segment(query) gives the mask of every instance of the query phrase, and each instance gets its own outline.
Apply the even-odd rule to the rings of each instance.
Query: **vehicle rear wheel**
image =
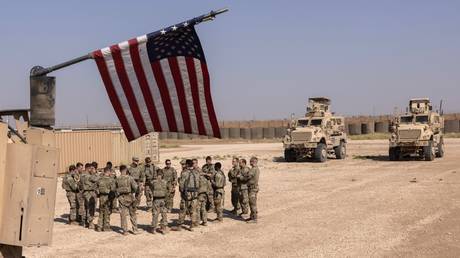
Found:
[[[441,158],[444,156],[444,146],[443,139],[441,139],[440,143],[438,145],[438,150],[436,154],[436,157]]]
[[[429,141],[429,144],[423,148],[424,159],[427,161],[433,161],[435,157],[435,150],[433,146],[433,142],[431,141]]]
[[[314,155],[316,161],[321,162],[325,162],[327,159],[327,149],[326,144],[320,142],[315,150]]]
[[[389,160],[392,161],[398,161],[400,158],[400,149],[397,147],[390,147],[389,150]]]
[[[338,146],[334,148],[335,154],[337,159],[345,159],[346,155],[346,144],[344,142],[340,142],[339,146]]]
[[[292,149],[285,149],[284,153],[285,161],[288,162],[295,162],[296,160],[296,154],[294,150]]]

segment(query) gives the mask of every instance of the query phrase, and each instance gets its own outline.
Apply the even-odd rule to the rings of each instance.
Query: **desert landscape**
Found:
[[[408,257],[453,257],[460,252],[460,198],[460,139],[446,139],[446,157],[430,162],[414,160],[388,162],[388,140],[349,140],[347,157],[344,161],[331,159],[324,163],[303,162],[287,163],[282,159],[283,147],[281,143],[245,143],[185,145],[161,150],[161,165],[167,157],[173,160],[173,164],[178,170],[180,158],[199,157],[202,165],[204,156],[211,155],[223,164],[225,173],[231,167],[231,156],[240,156],[248,158],[253,155],[258,157],[261,171],[258,201],[259,219],[258,224],[249,224],[227,212],[231,210],[230,185],[226,187],[224,223],[211,223],[206,227],[201,226],[192,233],[186,230],[174,231],[179,197],[176,193],[174,213],[168,215],[171,228],[167,235],[153,235],[147,232],[152,214],[143,210],[138,211],[138,222],[143,233],[139,235],[122,236],[119,232],[120,218],[118,213],[112,214],[111,221],[113,232],[98,232],[80,227],[67,225],[68,203],[63,190],[58,186],[52,246],[24,248],[25,257],[140,257],[144,256],[175,257],[309,257],[330,256],[353,257]],[[210,214],[211,221],[215,218],[215,214]]]

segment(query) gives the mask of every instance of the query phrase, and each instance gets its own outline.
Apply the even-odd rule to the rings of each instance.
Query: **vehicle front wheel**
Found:
[[[337,159],[345,159],[346,155],[346,144],[344,142],[340,142],[339,146],[338,146],[334,148],[335,154]]]
[[[428,145],[423,148],[424,159],[427,161],[433,161],[435,157],[435,150],[433,146],[433,142],[431,140]]]
[[[400,152],[398,148],[396,147],[390,147],[389,150],[389,160],[392,161],[398,161],[400,158]]]
[[[444,145],[443,140],[442,138],[438,145],[438,150],[436,154],[436,157],[441,158],[444,156]]]
[[[327,158],[327,148],[326,144],[320,142],[315,150],[314,155],[316,161],[321,162],[326,162]]]
[[[285,149],[284,153],[285,161],[288,162],[295,162],[296,160],[296,155],[294,150],[290,149]]]

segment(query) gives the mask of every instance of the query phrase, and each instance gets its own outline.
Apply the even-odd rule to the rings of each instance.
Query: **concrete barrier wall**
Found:
[[[389,121],[383,121],[379,122],[376,122],[375,125],[375,132],[378,133],[388,133],[389,131]]]
[[[364,134],[371,134],[375,133],[375,122],[373,121],[369,122],[363,123],[361,125],[361,133]]]
[[[219,122],[221,130],[222,139],[240,139],[249,140],[270,139],[281,138],[285,136],[290,120],[283,120],[249,121],[223,121]],[[354,116],[345,118],[345,127],[348,134],[353,135],[379,133],[388,133],[390,121],[394,118],[390,115],[382,115],[380,116]],[[460,132],[460,113],[445,114],[445,133],[456,133]],[[173,133],[159,133],[159,139],[211,139],[212,137]]]
[[[352,123],[354,124],[348,124],[348,128],[350,136],[351,135],[358,135],[362,134],[361,129],[361,124],[357,123]]]
[[[444,125],[445,134],[446,133],[456,133],[460,132],[460,121],[458,120],[445,120]]]

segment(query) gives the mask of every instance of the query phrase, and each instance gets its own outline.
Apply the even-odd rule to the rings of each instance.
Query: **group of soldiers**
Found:
[[[129,234],[127,219],[130,218],[133,234],[138,234],[137,213],[142,196],[145,195],[147,210],[152,212],[152,219],[150,232],[155,234],[158,230],[164,235],[167,231],[168,219],[166,215],[172,211],[177,185],[181,197],[177,230],[181,230],[185,222],[186,216],[190,217],[190,231],[199,224],[206,226],[208,221],[208,212],[215,212],[217,216],[216,221],[222,222],[225,193],[226,179],[221,163],[212,164],[212,158],[208,156],[204,165],[200,169],[197,159],[189,159],[181,161],[182,170],[179,177],[176,170],[171,166],[171,160],[167,159],[163,168],[156,167],[149,157],[145,158],[145,163],[139,164],[139,158],[133,157],[131,166],[120,165],[118,176],[110,161],[100,172],[96,162],[84,164],[78,163],[69,167],[69,172],[63,177],[62,185],[70,205],[69,224],[82,226],[99,231],[110,231],[110,215],[114,212],[119,212],[121,217],[121,226],[123,235]],[[232,196],[233,214],[237,215],[241,209],[240,217],[251,212],[248,222],[257,222],[257,201],[259,170],[257,165],[258,161],[256,157],[252,157],[248,168],[245,159],[232,158],[232,167],[228,174],[228,178],[232,185]],[[97,226],[94,222],[97,201],[99,201],[99,216]],[[161,221],[157,223],[160,215]]]

